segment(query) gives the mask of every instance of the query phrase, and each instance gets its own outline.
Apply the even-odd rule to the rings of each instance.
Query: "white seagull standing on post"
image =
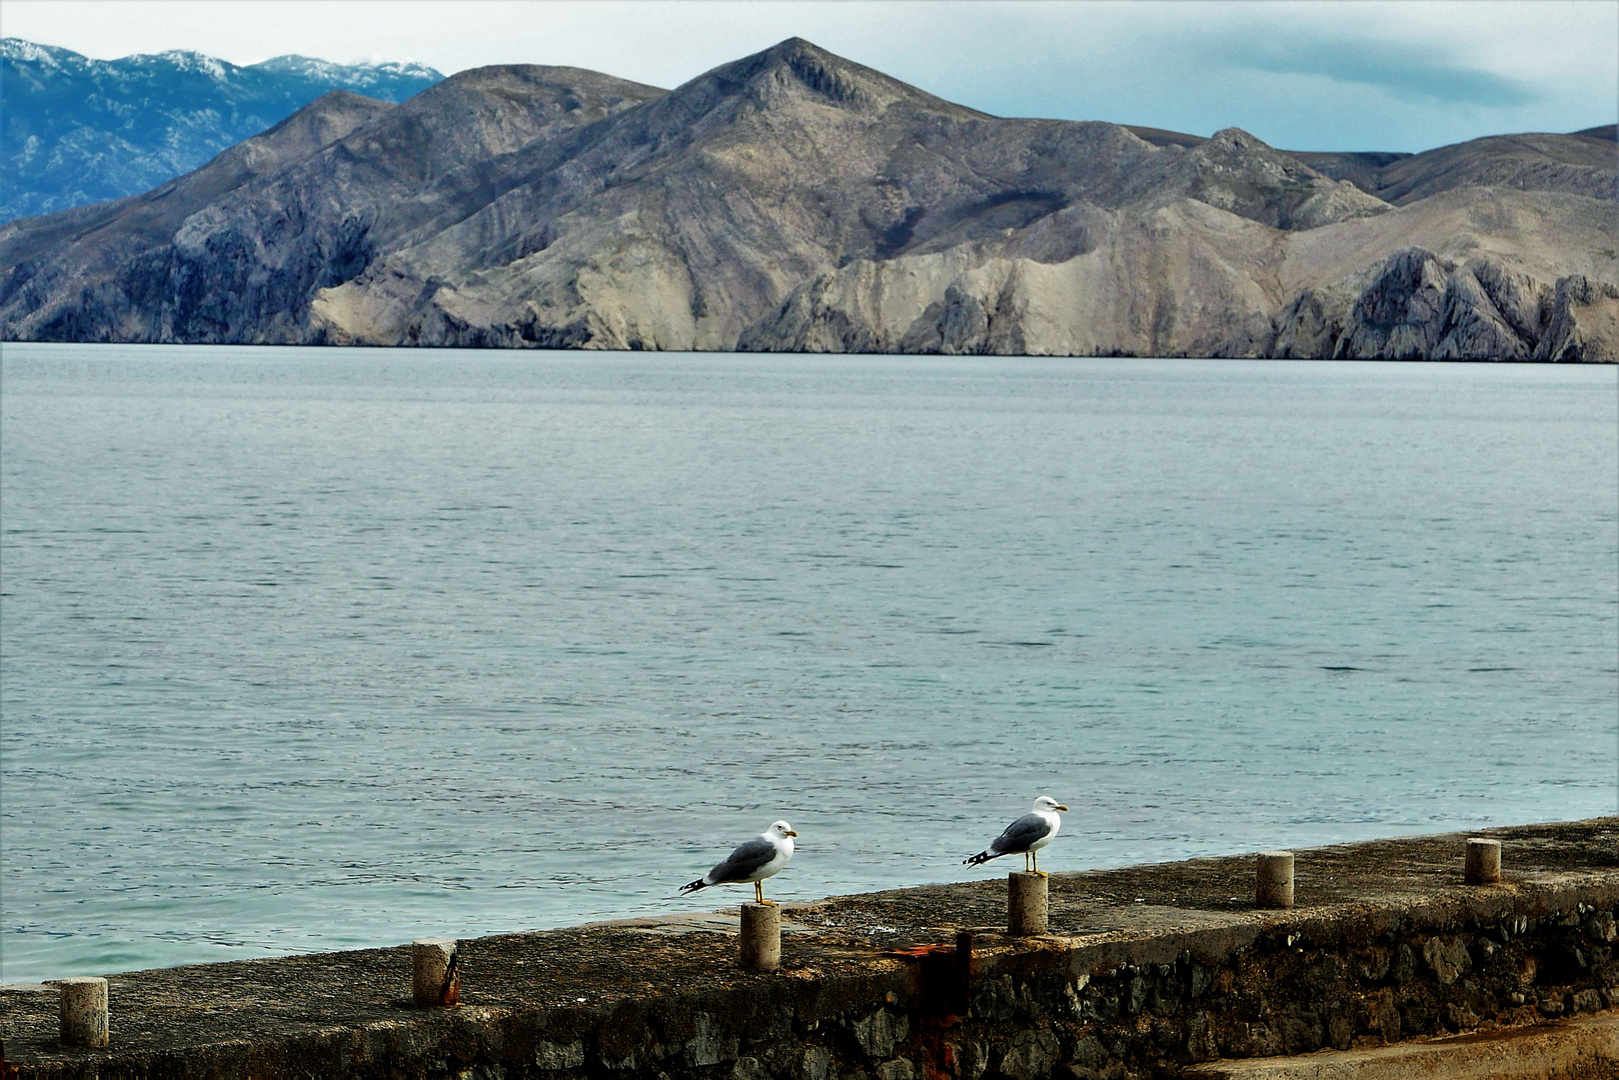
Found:
[[[965,860],[964,865],[979,865],[992,859],[1011,854],[1024,853],[1026,870],[1038,873],[1037,851],[1050,843],[1060,830],[1061,820],[1057,811],[1067,811],[1069,807],[1059,804],[1048,796],[1040,796],[1033,801],[1031,811],[1013,822],[983,851]]]
[[[752,882],[755,886],[757,903],[772,904],[763,898],[762,880],[781,872],[794,853],[793,838],[798,835],[786,821],[776,821],[762,834],[741,844],[724,860],[715,866],[702,878],[682,886],[679,891],[684,894],[719,884]]]

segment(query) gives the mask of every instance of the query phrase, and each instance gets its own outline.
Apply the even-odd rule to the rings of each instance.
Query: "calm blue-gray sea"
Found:
[[[742,890],[672,896],[737,842],[784,817],[800,832],[799,854],[766,894],[784,900],[1005,873],[959,865],[1042,792],[1073,808],[1041,866],[1056,871],[1616,812],[1619,795],[1619,376],[1614,367],[623,354],[5,345],[0,494],[0,976],[8,981],[531,928],[724,905]]]

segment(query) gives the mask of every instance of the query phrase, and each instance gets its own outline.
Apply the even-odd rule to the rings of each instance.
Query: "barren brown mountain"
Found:
[[[13,340],[240,342],[548,347],[1616,361],[1619,357],[1618,145],[1602,131],[1494,137],[1419,154],[1286,154],[1235,128],[1208,138],[1102,123],[997,118],[962,108],[793,38],[668,92],[572,68],[494,67],[460,73],[397,107],[334,93],[192,173],[141,196],[0,226],[0,336]]]

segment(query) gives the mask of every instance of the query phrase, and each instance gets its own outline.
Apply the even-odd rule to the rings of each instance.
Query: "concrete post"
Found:
[[[1501,841],[1469,837],[1467,841],[1465,864],[1465,879],[1468,883],[1479,884],[1494,884],[1501,880],[1500,864],[1501,854]]]
[[[764,971],[774,971],[781,966],[781,931],[779,906],[773,904],[743,903],[741,907],[741,926],[739,942],[739,959],[743,967]]]
[[[104,977],[69,977],[57,981],[60,991],[60,1012],[59,1039],[62,1045],[85,1047],[106,1047],[109,1042],[108,982]]]
[[[1294,906],[1294,854],[1289,851],[1262,852],[1257,858],[1256,887],[1255,900],[1256,906],[1267,908],[1290,908]]]
[[[1033,936],[1046,934],[1048,926],[1048,876],[1033,872],[1011,872],[1008,879],[1008,922],[1010,934],[1016,936]]]
[[[414,1003],[421,1006],[450,1006],[458,1003],[459,989],[459,963],[458,942],[453,939],[416,939],[412,946],[412,994]]]

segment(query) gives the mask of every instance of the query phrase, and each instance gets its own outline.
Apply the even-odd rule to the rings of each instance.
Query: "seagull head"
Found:
[[[788,822],[784,821],[776,821],[767,829],[767,834],[783,839],[790,837],[797,837],[798,834],[793,830]]]
[[[1050,797],[1042,795],[1033,801],[1033,811],[1038,812],[1068,811],[1068,807],[1060,804]]]

